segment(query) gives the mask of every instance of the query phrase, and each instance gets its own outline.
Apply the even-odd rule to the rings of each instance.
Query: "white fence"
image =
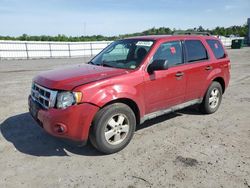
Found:
[[[85,42],[50,42],[16,41],[0,41],[0,59],[24,59],[47,58],[55,58],[76,57],[91,56],[95,55],[112,42],[113,41],[107,41]],[[230,47],[233,39],[244,39],[241,37],[227,38],[222,36],[218,38],[220,38],[222,42],[225,47]]]
[[[22,41],[1,41],[0,39],[0,59],[24,59],[47,58],[56,58],[71,57],[92,56],[97,54],[98,53],[109,44],[112,42],[110,41],[87,42],[44,42]]]

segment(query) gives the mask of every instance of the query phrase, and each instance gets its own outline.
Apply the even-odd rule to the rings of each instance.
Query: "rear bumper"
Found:
[[[96,113],[99,109],[98,107],[88,103],[83,103],[78,105],[74,105],[65,109],[51,109],[47,110],[43,109],[29,96],[29,111],[32,111],[31,105],[35,105],[38,109],[36,115],[33,113],[31,113],[32,116],[45,131],[50,134],[54,136],[66,139],[74,142],[83,144],[88,140],[89,130],[92,121]]]

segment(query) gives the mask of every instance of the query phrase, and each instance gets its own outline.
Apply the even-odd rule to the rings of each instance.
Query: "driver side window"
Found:
[[[182,49],[182,45],[180,41],[170,41],[172,42],[167,42],[160,45],[160,46],[156,52],[153,57],[153,61],[156,61],[163,60],[168,62],[168,67],[172,67],[181,64],[183,64]]]

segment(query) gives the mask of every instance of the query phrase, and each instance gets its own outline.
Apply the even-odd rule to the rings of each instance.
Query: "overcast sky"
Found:
[[[200,25],[206,28],[213,28],[217,26],[222,26],[241,25],[246,23],[248,16],[250,19],[250,0],[0,0],[0,35],[5,35],[16,36],[25,33],[31,35],[51,35],[64,34],[74,36],[100,34],[109,36],[142,31],[154,27],[167,27],[179,29],[184,29],[196,27]]]

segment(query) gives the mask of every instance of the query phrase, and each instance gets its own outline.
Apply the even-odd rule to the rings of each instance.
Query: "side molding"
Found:
[[[202,97],[201,99],[197,99],[193,100],[177,105],[170,108],[161,110],[148,114],[147,114],[143,117],[141,118],[140,122],[141,124],[147,120],[149,120],[155,118],[159,116],[173,112],[193,105],[202,103],[202,99],[203,101]]]

